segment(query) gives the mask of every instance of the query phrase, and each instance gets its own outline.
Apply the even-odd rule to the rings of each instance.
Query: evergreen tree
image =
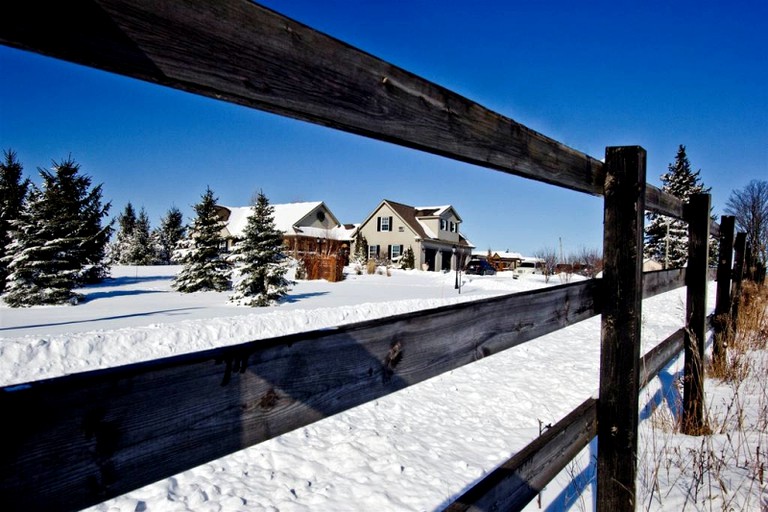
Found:
[[[130,241],[136,226],[137,219],[135,210],[131,202],[128,202],[123,211],[117,216],[117,223],[118,227],[114,242],[110,246],[110,259],[113,264],[128,265],[129,261],[128,254],[130,246]]]
[[[216,199],[209,187],[199,202],[194,207],[196,215],[187,238],[181,241],[175,256],[184,266],[174,280],[174,288],[181,292],[210,291],[223,291],[231,288],[230,276],[231,272],[231,264],[223,257],[222,250],[224,240],[221,234],[224,224],[216,212]]]
[[[171,264],[175,263],[173,256],[174,250],[179,242],[184,238],[186,229],[183,223],[183,217],[182,212],[175,206],[167,211],[166,215],[162,218],[160,227],[155,232],[157,248],[157,254],[159,263],[164,264]]]
[[[415,265],[415,256],[413,250],[410,245],[404,252],[402,257],[401,266],[404,269],[414,269]]]
[[[648,224],[645,229],[645,240],[644,253],[646,257],[652,258],[664,264],[666,268],[679,268],[686,265],[688,253],[688,227],[686,222],[655,213],[647,213]],[[692,172],[690,164],[684,146],[680,144],[674,163],[669,164],[667,172],[661,176],[662,190],[678,198],[687,203],[692,195],[702,193],[708,193],[710,189],[704,187],[699,178],[700,171]],[[714,245],[712,249],[716,252]]]
[[[359,228],[355,235],[354,246],[354,254],[352,260],[354,263],[362,265],[366,263],[368,259],[368,245],[366,237],[362,233]]]
[[[7,292],[4,297],[6,303],[13,307],[43,304],[58,304],[77,301],[79,296],[72,291],[76,286],[80,268],[73,264],[72,251],[74,238],[60,236],[63,227],[51,220],[57,217],[50,215],[57,212],[46,199],[44,192],[32,185],[23,209],[18,219],[11,221],[14,232],[14,240],[9,247],[11,257],[8,265]]]
[[[28,179],[22,179],[23,166],[17,160],[16,153],[8,149],[4,154],[5,159],[0,165],[0,293],[4,290],[6,279],[8,275],[8,262],[5,257],[9,255],[8,248],[12,241],[11,227],[10,222],[19,218],[30,183]]]
[[[151,241],[150,228],[150,222],[147,214],[143,206],[138,216],[135,221],[134,226],[127,238],[126,242],[125,251],[122,255],[122,263],[130,265],[151,265],[156,261],[154,247]]]
[[[101,219],[108,214],[109,204],[101,205],[101,185],[91,188],[91,177],[79,174],[80,167],[71,158],[59,164],[55,162],[52,171],[39,169],[42,180],[42,188],[32,187],[18,221],[11,222],[15,240],[9,245],[8,268],[8,295],[5,301],[14,306],[41,304],[54,304],[76,301],[78,296],[71,291],[78,285],[84,282],[101,278],[106,274],[103,260],[105,246],[111,231],[111,226],[102,227]]]
[[[240,268],[241,280],[236,287],[236,293],[231,297],[231,301],[250,306],[267,306],[287,294],[291,282],[284,277],[287,271],[286,258],[282,251],[283,247],[283,235],[274,225],[274,209],[264,194],[260,191],[255,200],[244,231],[244,237],[235,247],[235,260],[242,264]]]

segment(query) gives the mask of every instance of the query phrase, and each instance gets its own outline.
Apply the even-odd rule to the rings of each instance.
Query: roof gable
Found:
[[[314,212],[323,207],[325,212],[330,215],[336,226],[340,225],[336,218],[322,201],[304,202],[277,204],[272,204],[274,225],[276,229],[284,233],[294,233],[294,226],[300,225],[302,221],[308,217]],[[253,213],[253,206],[239,207],[220,206],[218,207],[229,212],[228,216],[224,216],[227,229],[232,237],[241,237],[246,226],[248,217]]]

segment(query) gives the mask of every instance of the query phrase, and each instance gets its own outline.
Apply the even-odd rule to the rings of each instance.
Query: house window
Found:
[[[369,245],[368,250],[368,258],[371,259],[377,259],[379,254],[379,246],[377,245]]]
[[[394,260],[398,258],[402,255],[403,247],[402,245],[394,245],[390,246],[390,259]]]
[[[392,221],[392,216],[388,217],[377,217],[377,231],[391,231]]]
[[[448,221],[444,219],[440,219],[440,229],[446,231],[448,230]]]
[[[452,221],[450,221],[450,232],[455,233],[456,229],[455,228],[456,226],[454,222]]]

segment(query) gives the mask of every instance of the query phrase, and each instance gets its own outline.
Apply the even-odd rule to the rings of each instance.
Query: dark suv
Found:
[[[496,270],[491,264],[484,260],[470,260],[467,264],[464,270],[465,274],[482,275],[496,275]]]

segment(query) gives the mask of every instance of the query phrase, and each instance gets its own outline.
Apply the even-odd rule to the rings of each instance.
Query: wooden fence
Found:
[[[0,455],[0,488],[4,510],[74,510],[84,508],[367,402],[596,315],[603,315],[600,399],[590,399],[451,505],[451,510],[519,509],[597,433],[599,510],[631,510],[634,504],[638,388],[682,348],[686,351],[685,419],[691,431],[701,430],[701,386],[708,234],[719,230],[709,224],[709,196],[698,196],[688,206],[645,182],[645,151],[638,147],[607,148],[604,164],[446,89],[247,0],[179,0],[167,3],[150,0],[75,0],[68,2],[7,1],[0,22],[0,43],[191,92],[319,124],[605,198],[604,278],[417,312],[326,330],[297,334],[119,367],[4,387],[0,393],[7,442]],[[689,221],[691,245],[688,269],[641,274],[643,214],[646,209]],[[641,358],[639,352],[642,298],[685,285],[688,289],[689,324]],[[719,284],[724,286],[729,274],[724,262]]]

